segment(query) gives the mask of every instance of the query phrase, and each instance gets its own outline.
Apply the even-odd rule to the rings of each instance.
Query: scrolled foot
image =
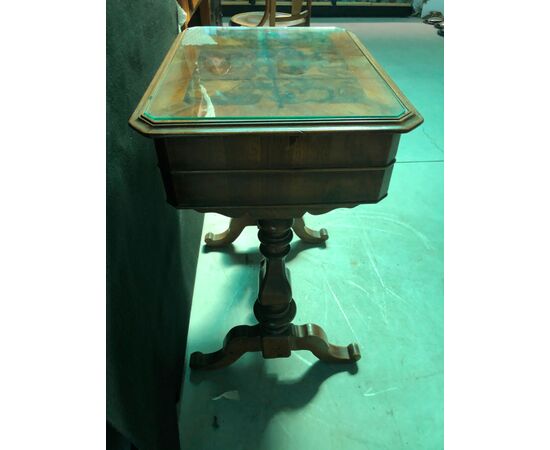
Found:
[[[292,228],[298,237],[305,242],[315,244],[319,244],[324,242],[329,238],[328,233],[326,229],[322,228],[318,231],[308,228],[305,224],[303,217],[301,217],[294,220],[294,223]]]
[[[245,352],[261,351],[261,345],[260,328],[258,325],[254,326],[249,326],[241,325],[231,329],[224,340],[222,349],[212,353],[195,352],[191,354],[190,361],[190,368],[196,370],[210,370],[225,367],[231,364],[240,358]]]
[[[293,325],[292,332],[292,350],[309,350],[319,359],[326,362],[333,362],[354,363],[361,358],[360,350],[356,343],[349,344],[347,347],[334,345],[330,344],[324,331],[320,326],[313,324],[308,324],[304,325]]]
[[[237,239],[246,226],[256,225],[256,220],[247,216],[239,218],[232,218],[230,222],[229,228],[221,233],[215,234],[209,231],[205,236],[205,244],[210,247],[222,247],[228,245]]]

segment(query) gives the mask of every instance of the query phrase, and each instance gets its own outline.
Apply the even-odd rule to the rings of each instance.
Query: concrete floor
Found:
[[[183,385],[180,415],[181,443],[188,449],[268,450],[305,449],[423,449],[443,449],[443,40],[432,27],[413,19],[316,19],[313,26],[342,26],[356,33],[424,117],[424,125],[402,138],[388,196],[379,204],[336,210],[321,216],[306,216],[306,222],[311,228],[327,227],[330,237],[325,247],[308,246],[294,238],[288,259],[298,311],[295,323],[315,322],[323,327],[332,343],[343,345],[358,342],[363,356],[356,368],[320,363],[310,352],[295,352],[289,359],[263,360],[259,354],[249,354],[227,369],[211,372],[187,372]],[[227,331],[235,325],[255,323],[251,308],[256,296],[259,255],[255,228],[248,228],[231,248],[219,252],[201,249],[191,316],[186,363],[190,352],[218,350]],[[224,230],[229,219],[208,213],[203,232]],[[230,398],[216,398],[227,391]]]

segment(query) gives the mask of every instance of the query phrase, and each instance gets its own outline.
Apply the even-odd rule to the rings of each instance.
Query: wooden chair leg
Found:
[[[199,6],[199,10],[201,26],[210,26],[211,24],[210,0],[202,0]]]

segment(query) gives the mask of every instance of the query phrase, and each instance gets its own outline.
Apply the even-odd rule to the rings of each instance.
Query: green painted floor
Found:
[[[343,345],[358,342],[363,356],[356,368],[320,363],[309,352],[295,352],[289,359],[263,360],[259,354],[248,354],[230,367],[215,372],[186,372],[180,403],[181,444],[188,449],[268,450],[305,449],[443,449],[443,40],[432,27],[410,19],[368,19],[317,21],[312,24],[342,26],[356,33],[425,118],[425,125],[402,138],[388,197],[379,204],[336,210],[321,216],[306,216],[306,222],[311,228],[327,227],[330,237],[325,247],[308,246],[294,238],[288,259],[298,311],[295,323],[315,322],[323,327],[332,343]],[[230,249],[222,251],[201,250],[189,330],[188,352],[217,350],[231,326],[255,323],[252,306],[256,296],[259,256],[256,230],[248,228]],[[207,213],[203,231],[222,232],[230,219]]]

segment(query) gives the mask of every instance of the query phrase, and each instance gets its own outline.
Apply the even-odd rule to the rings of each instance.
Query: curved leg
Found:
[[[247,216],[244,216],[240,218],[232,218],[228,229],[221,233],[217,234],[210,232],[206,234],[205,239],[206,245],[212,247],[221,247],[229,244],[236,240],[246,226],[256,225],[257,220]]]
[[[244,216],[240,218],[232,218],[228,229],[219,234],[215,234],[211,232],[207,233],[205,237],[205,242],[208,247],[221,247],[229,244],[236,240],[242,232],[245,227],[255,225],[257,224],[257,220],[248,216]],[[294,220],[294,224],[292,229],[300,239],[308,243],[317,244],[325,242],[329,237],[326,229],[322,228],[318,231],[308,228],[305,224],[303,217],[301,217]]]
[[[231,329],[224,340],[222,349],[215,352],[206,354],[199,352],[192,353],[190,359],[190,367],[193,369],[216,369],[228,366],[237,360],[246,352],[259,351],[262,349],[261,342],[260,329],[260,325],[250,326],[241,325]]]
[[[319,359],[326,362],[357,362],[361,357],[360,351],[358,345],[354,343],[350,344],[346,347],[342,346],[336,346],[329,343],[325,332],[320,326],[313,324],[308,324],[304,325],[293,325],[292,332],[291,345],[293,350],[309,350]]]
[[[194,352],[189,360],[191,369],[210,370],[222,368],[231,364],[248,352],[262,351],[264,358],[290,357],[291,350],[309,350],[321,361],[332,363],[354,363],[362,357],[357,344],[353,343],[345,347],[330,344],[323,329],[314,323],[305,325],[291,325],[290,329],[280,335],[271,335],[259,325],[251,326],[237,326],[230,330],[226,337],[222,348],[215,352],[206,354],[199,352]]]
[[[305,224],[303,217],[301,217],[294,220],[293,230],[300,239],[306,242],[314,244],[321,243],[327,240],[329,236],[327,230],[324,228],[322,228],[318,231],[308,228]]]
[[[224,367],[236,361],[246,352],[261,351],[264,358],[290,357],[292,350],[309,350],[322,361],[331,362],[356,363],[361,357],[358,345],[354,343],[344,347],[330,344],[323,329],[316,324],[293,325],[292,321],[296,314],[296,305],[293,299],[289,273],[285,263],[285,257],[289,253],[294,219],[257,220],[260,251],[265,258],[260,267],[258,297],[254,305],[254,313],[259,323],[254,326],[237,326],[230,330],[225,339],[222,349],[207,355],[197,351],[191,355],[190,363],[191,369],[216,369]],[[251,218],[239,219],[241,225]],[[302,229],[306,230],[300,217]]]

